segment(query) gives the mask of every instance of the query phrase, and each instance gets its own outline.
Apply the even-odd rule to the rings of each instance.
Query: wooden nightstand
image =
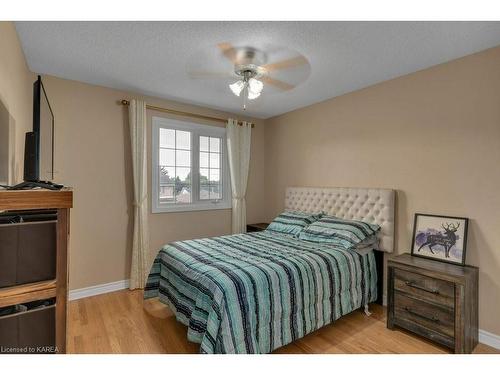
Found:
[[[406,329],[433,341],[446,346],[458,353],[471,353],[478,341],[478,268],[471,266],[460,266],[411,256],[410,254],[404,254],[388,260],[388,304],[387,327],[391,329],[396,326]]]
[[[268,227],[269,223],[257,223],[253,224],[247,224],[247,233],[252,232],[256,232],[264,230]]]

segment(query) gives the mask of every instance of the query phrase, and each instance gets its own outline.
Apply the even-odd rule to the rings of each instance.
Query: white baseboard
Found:
[[[500,336],[483,330],[479,329],[479,342],[488,345],[497,349],[500,349]]]
[[[93,296],[101,294],[108,293],[120,290],[127,289],[129,286],[129,281],[128,279],[93,286],[79,289],[70,290],[69,295],[69,301]]]

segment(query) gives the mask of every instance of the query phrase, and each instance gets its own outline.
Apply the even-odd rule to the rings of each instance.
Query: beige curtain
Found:
[[[131,100],[129,107],[129,120],[131,140],[132,160],[134,192],[134,200],[133,204],[134,220],[132,254],[130,278],[130,289],[144,288],[148,273],[149,261],[149,245],[148,212],[147,203],[148,199],[147,168],[146,126],[147,122],[146,111],[146,103],[141,100]]]
[[[229,119],[226,127],[227,131],[227,147],[231,179],[232,195],[232,233],[246,233],[246,204],[245,197],[246,193],[250,158],[251,134],[251,123],[244,122],[240,127],[237,120]]]

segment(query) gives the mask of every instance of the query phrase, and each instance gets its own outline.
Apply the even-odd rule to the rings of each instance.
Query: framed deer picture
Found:
[[[468,222],[467,218],[421,214],[415,214],[413,233],[413,240],[411,252],[412,256],[416,256],[428,258],[444,262],[464,265],[465,263],[467,234]]]

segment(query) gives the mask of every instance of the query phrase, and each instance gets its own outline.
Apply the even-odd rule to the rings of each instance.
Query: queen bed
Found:
[[[341,188],[306,188],[294,187],[286,189],[285,210],[312,213],[320,212],[340,218],[360,221],[378,225],[378,250],[359,252],[329,243],[307,241],[289,233],[282,233],[271,230],[251,233],[175,242],[166,245],[159,252],[153,264],[144,293],[145,298],[157,297],[175,313],[177,320],[188,326],[188,339],[200,344],[200,353],[268,353],[316,330],[355,310],[381,299],[382,291],[381,284],[382,252],[392,252],[394,240],[394,191],[385,189]]]

